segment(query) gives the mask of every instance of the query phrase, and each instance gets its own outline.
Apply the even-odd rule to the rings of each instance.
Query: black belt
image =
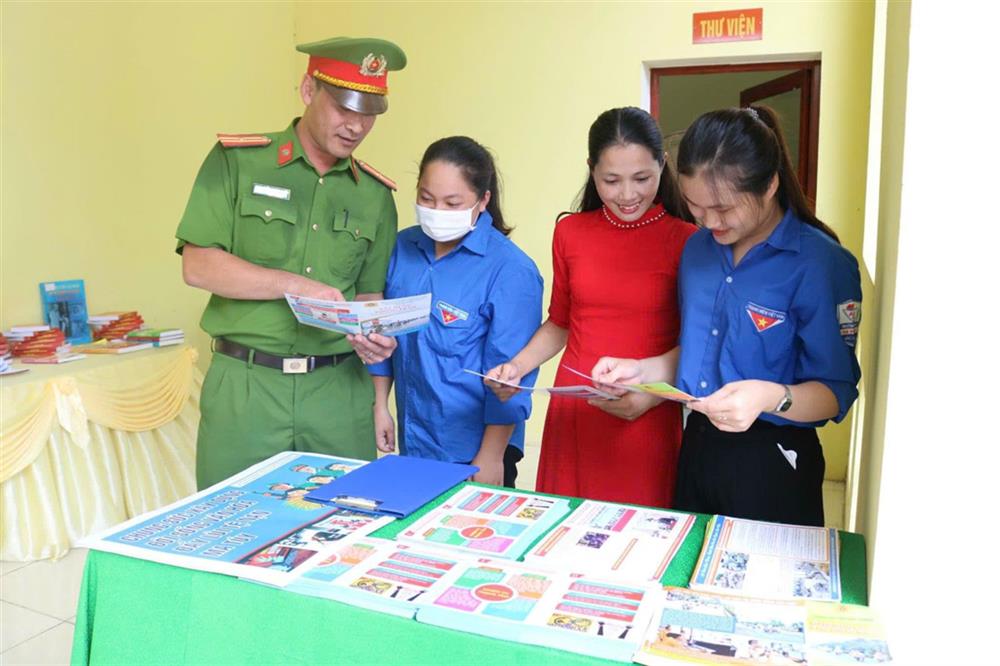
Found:
[[[213,342],[213,350],[222,354],[244,361],[252,358],[253,364],[279,370],[286,374],[296,374],[307,373],[326,366],[335,366],[354,356],[353,352],[324,356],[281,356],[269,354],[222,338],[216,338]]]

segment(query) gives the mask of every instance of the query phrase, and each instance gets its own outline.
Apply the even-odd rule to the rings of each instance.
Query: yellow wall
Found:
[[[38,282],[57,279],[84,278],[90,312],[137,308],[152,326],[182,326],[204,352],[208,341],[196,325],[207,296],[182,284],[179,258],[173,252],[173,235],[199,164],[220,131],[245,132],[282,129],[299,107],[293,77],[296,57],[292,48],[293,6],[281,3],[35,4],[3,2],[2,7],[2,227],[0,233],[3,327],[41,321]]]
[[[599,112],[614,106],[642,104],[646,91],[642,63],[695,58],[732,59],[820,53],[823,62],[817,210],[860,255],[873,5],[865,2],[767,2],[748,3],[764,8],[764,39],[757,42],[691,45],[691,13],[733,8],[732,3],[345,3],[3,4],[3,82],[2,326],[38,321],[37,282],[52,279],[84,277],[91,311],[139,307],[152,325],[181,325],[204,351],[207,341],[195,324],[206,296],[181,284],[179,259],[172,254],[172,236],[197,167],[217,131],[260,131],[281,129],[300,106],[294,89],[305,62],[292,45],[337,34],[374,35],[394,39],[407,51],[411,65],[390,77],[391,104],[358,154],[400,182],[401,225],[413,223],[409,210],[419,157],[429,141],[450,134],[467,133],[494,149],[504,178],[506,214],[518,226],[514,239],[537,260],[550,284],[550,242],[555,214],[568,208],[586,178],[586,130]],[[829,478],[844,478],[849,428],[847,424],[824,431]],[[546,402],[538,399],[527,439],[539,441]],[[551,381],[554,363],[545,366],[541,382]]]
[[[379,35],[395,40],[406,50],[410,65],[392,76],[390,110],[358,152],[398,181],[401,226],[413,223],[407,206],[414,191],[417,161],[426,145],[438,137],[458,133],[471,135],[496,151],[505,186],[505,216],[518,226],[513,238],[540,264],[550,288],[550,244],[555,214],[569,208],[586,177],[586,133],[597,114],[613,106],[642,105],[645,90],[642,62],[700,58],[725,59],[776,54],[822,54],[822,77],[817,207],[820,216],[837,230],[847,246],[860,257],[864,196],[873,7],[869,2],[749,3],[764,10],[764,40],[753,42],[706,45],[691,44],[692,13],[739,7],[728,2],[476,4],[382,2],[377,13],[369,3],[299,3],[296,14],[296,40],[321,39],[336,25],[351,33]],[[828,460],[828,478],[844,479],[851,426],[847,423],[825,429],[823,437]],[[546,401],[536,399],[527,440],[539,441]],[[552,381],[554,361],[544,367],[541,382]]]

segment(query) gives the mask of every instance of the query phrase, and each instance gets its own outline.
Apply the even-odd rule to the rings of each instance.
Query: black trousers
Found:
[[[824,522],[822,486],[825,469],[825,461],[815,428],[773,424],[759,419],[744,433],[721,432],[702,414],[692,411],[685,426],[679,458],[674,507],[679,510],[790,524],[822,526]]]

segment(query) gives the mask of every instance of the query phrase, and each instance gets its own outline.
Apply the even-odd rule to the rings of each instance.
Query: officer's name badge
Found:
[[[763,307],[752,302],[747,302],[746,311],[750,317],[757,331],[762,332],[768,329],[783,323],[786,319],[786,313]]]
[[[468,319],[468,313],[456,307],[439,300],[436,305],[440,312],[443,323],[447,325],[459,319],[464,320]]]
[[[291,197],[291,190],[287,188],[257,183],[253,183],[252,194],[260,196],[264,196],[288,201]]]

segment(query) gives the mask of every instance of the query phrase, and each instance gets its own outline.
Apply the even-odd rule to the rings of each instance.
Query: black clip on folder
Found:
[[[357,510],[366,511],[400,518],[404,518],[438,496],[474,475],[480,469],[475,466],[407,456],[386,455],[308,493],[305,499]]]

